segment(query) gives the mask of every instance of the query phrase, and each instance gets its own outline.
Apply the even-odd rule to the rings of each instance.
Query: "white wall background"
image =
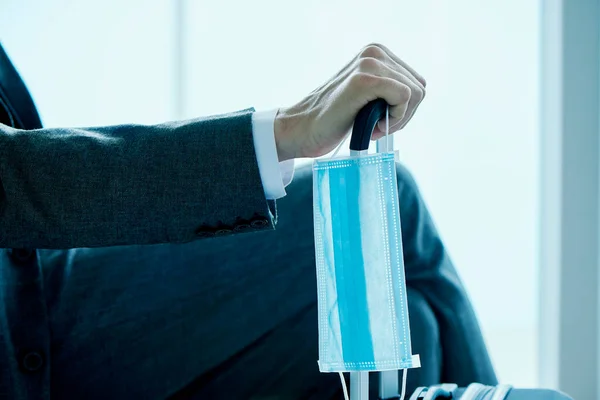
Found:
[[[184,9],[181,32],[184,39],[181,69],[176,62],[175,0],[90,1],[60,0],[0,0],[0,38],[30,87],[47,126],[78,126],[132,122],[151,123],[175,118],[209,114],[248,107],[263,109],[292,104],[332,75],[366,44],[375,41],[384,43],[423,74],[428,80],[428,95],[412,124],[395,139],[403,160],[412,170],[475,305],[501,381],[522,386],[536,385],[538,368],[536,363],[538,202],[538,141],[539,1],[424,0],[320,1],[284,2],[272,0],[183,1]],[[182,110],[177,110],[177,82],[183,82]]]
[[[54,0],[0,0],[0,39],[30,88],[46,126],[85,126],[136,122],[145,123],[160,122],[171,118],[174,112],[172,92],[173,60],[172,0],[104,0],[100,1]]]

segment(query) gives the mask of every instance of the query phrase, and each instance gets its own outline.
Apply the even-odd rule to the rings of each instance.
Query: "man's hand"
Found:
[[[411,118],[424,97],[426,81],[420,75],[383,45],[371,44],[366,47],[332,79],[311,93],[304,99],[292,107],[280,109],[275,121],[275,135],[279,160],[307,157],[316,157],[329,153],[342,141],[350,129],[359,110],[372,100],[384,98],[390,106],[390,133],[403,128]],[[373,140],[384,136],[385,127],[380,121],[373,134]]]

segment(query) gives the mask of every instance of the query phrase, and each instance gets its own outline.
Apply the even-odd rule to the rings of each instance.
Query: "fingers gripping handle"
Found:
[[[378,99],[370,102],[360,110],[355,119],[351,136],[350,145],[350,150],[357,151],[368,150],[373,130],[380,119],[385,116],[388,105],[386,101],[382,99]]]

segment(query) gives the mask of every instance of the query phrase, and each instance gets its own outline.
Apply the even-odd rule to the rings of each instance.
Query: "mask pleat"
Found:
[[[366,294],[366,280],[363,265],[359,205],[360,176],[359,169],[353,165],[349,167],[330,170],[330,178],[335,184],[330,184],[331,194],[335,273],[338,301],[338,307],[344,362],[349,365],[374,362],[373,347],[371,340],[369,317]]]

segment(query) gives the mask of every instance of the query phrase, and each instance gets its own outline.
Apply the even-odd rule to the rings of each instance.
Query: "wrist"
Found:
[[[297,158],[293,135],[291,134],[293,127],[296,123],[293,116],[290,116],[286,109],[280,108],[276,115],[274,123],[274,133],[277,153],[280,162],[296,158]]]

